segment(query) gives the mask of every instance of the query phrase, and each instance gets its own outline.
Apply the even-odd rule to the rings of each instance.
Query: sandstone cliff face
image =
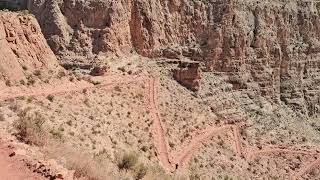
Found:
[[[320,61],[318,55],[320,48],[319,2],[301,0],[270,0],[261,2],[256,0],[243,1],[239,0],[123,0],[116,1],[110,0],[90,0],[86,1],[74,0],[35,0],[29,4],[29,9],[35,13],[41,25],[51,47],[56,54],[92,56],[101,53],[116,53],[134,50],[143,56],[154,57],[178,58],[184,56],[196,60],[204,62],[207,70],[221,72],[229,77],[229,82],[233,84],[235,90],[249,89],[275,102],[283,102],[305,115],[313,115],[319,113],[319,92],[319,72]]]
[[[31,74],[35,70],[43,70],[47,71],[50,70],[55,71],[59,66],[57,60],[54,54],[51,50],[43,36],[40,28],[38,24],[36,19],[30,15],[25,15],[16,13],[4,12],[0,12],[0,80],[0,85],[6,81],[11,83],[18,82],[25,79],[27,74]]]

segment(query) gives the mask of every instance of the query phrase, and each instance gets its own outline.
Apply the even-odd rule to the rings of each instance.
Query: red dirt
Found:
[[[292,180],[300,179],[298,178],[305,174],[309,172],[313,169],[319,166],[320,164],[320,159],[318,159],[309,164],[305,167],[303,168],[298,172],[292,176]]]
[[[0,170],[1,180],[40,180],[44,179],[44,178],[37,174],[32,172],[24,163],[21,158],[20,158],[16,155],[12,157],[9,157],[9,155],[14,152],[13,151],[6,147],[1,147],[0,150]]]
[[[150,107],[151,115],[154,121],[153,136],[155,145],[159,160],[164,169],[169,172],[173,170],[175,165],[177,170],[182,170],[187,168],[189,162],[192,157],[205,141],[209,140],[212,136],[227,132],[232,132],[233,136],[232,137],[234,141],[235,151],[238,156],[242,156],[252,148],[243,146],[241,142],[241,137],[239,125],[227,125],[219,127],[212,127],[200,133],[189,142],[181,146],[179,151],[170,153],[168,144],[165,135],[165,128],[161,120],[160,114],[157,105],[157,84],[155,78],[140,77],[127,79],[126,78],[113,80],[109,77],[108,81],[96,86],[89,84],[72,86],[75,88],[65,88],[65,85],[61,85],[53,90],[52,86],[47,87],[43,87],[39,89],[36,88],[28,92],[24,91],[17,93],[4,90],[4,91],[9,93],[0,93],[0,99],[4,99],[15,98],[23,96],[43,96],[51,94],[61,94],[69,92],[80,91],[86,88],[94,89],[95,88],[110,88],[118,85],[129,84],[137,82],[149,82],[149,87],[147,95],[149,98],[149,103],[147,107]],[[249,161],[262,156],[272,156],[280,153],[291,154],[299,154],[315,156],[320,156],[320,154],[313,151],[301,150],[293,150],[289,148],[282,148],[271,147],[260,150],[253,150],[244,157]],[[313,162],[302,168],[296,174],[292,175],[292,179],[296,179],[309,172],[316,167],[320,165],[320,159]],[[8,175],[12,175],[14,174],[9,174],[17,168],[10,168],[11,163],[7,157],[3,157],[0,166],[9,168],[4,168],[0,170],[0,174]],[[21,174],[25,179],[25,172],[22,167],[23,173]],[[0,157],[5,155],[2,152]],[[171,156],[173,160],[169,160]],[[17,177],[20,175],[18,172]],[[10,172],[6,173],[6,171]]]
[[[228,125],[226,126],[225,126],[217,128],[213,127],[214,128],[210,128],[204,131],[199,135],[192,139],[188,145],[182,145],[183,149],[180,151],[179,156],[176,160],[176,162],[179,166],[179,168],[186,168],[190,160],[195,152],[200,146],[203,142],[215,135],[217,135],[222,132],[224,132],[228,129],[233,127],[229,125]]]
[[[234,126],[232,127],[233,131],[235,146],[235,150],[238,156],[240,156],[244,153],[242,152],[241,137],[240,130],[238,126]]]
[[[265,155],[270,156],[281,153],[290,154],[294,154],[311,155],[317,155],[318,153],[313,152],[305,150],[295,150],[287,148],[283,148],[283,149],[274,147],[276,148],[268,148],[261,150],[252,151],[252,152],[248,154],[247,159],[252,160],[258,157],[259,156]]]
[[[149,93],[151,114],[154,120],[153,135],[154,141],[157,151],[159,155],[159,159],[163,166],[166,170],[170,170],[172,167],[169,159],[168,144],[166,140],[164,131],[163,127],[157,106],[156,88],[156,83],[154,78],[149,79]]]

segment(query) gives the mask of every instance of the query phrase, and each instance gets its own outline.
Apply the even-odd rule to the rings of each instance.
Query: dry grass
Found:
[[[89,155],[79,154],[73,154],[68,156],[67,159],[67,167],[73,170],[75,170],[75,176],[79,178],[81,177],[85,177],[90,180],[102,180],[109,179],[110,177],[105,171],[104,167],[101,166],[91,158],[90,157]]]
[[[33,112],[29,111],[32,109],[28,108],[27,108],[22,110],[18,113],[19,119],[15,121],[14,126],[17,131],[16,135],[18,139],[28,144],[37,145],[44,145],[48,137],[46,132],[44,129],[45,118],[38,112]]]
[[[51,144],[47,146],[45,150],[47,155],[51,158],[54,158],[59,160],[63,162],[67,168],[75,171],[75,174],[76,178],[81,178],[89,180],[102,180],[111,179],[109,180],[115,179],[112,174],[109,173],[109,168],[106,163],[102,163],[98,161],[93,157],[89,154],[84,153],[78,149],[74,149],[74,148],[68,145],[59,143],[51,143]],[[104,159],[105,162],[108,159]]]
[[[143,178],[147,174],[147,170],[148,170],[146,166],[144,164],[140,164],[136,166],[134,170],[135,175],[135,179],[136,179],[138,180]]]
[[[132,153],[125,153],[120,159],[119,157],[118,163],[119,164],[117,164],[120,170],[124,170],[124,169],[126,170],[133,169],[133,168],[137,163],[139,158],[138,157],[136,153],[130,152]]]

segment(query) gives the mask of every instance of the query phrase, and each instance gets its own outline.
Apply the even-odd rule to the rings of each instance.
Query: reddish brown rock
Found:
[[[134,50],[141,55],[151,57],[181,58],[181,56],[187,56],[193,60],[202,61],[210,71],[219,72],[230,77],[235,89],[247,88],[275,102],[283,102],[303,114],[313,115],[320,112],[320,102],[319,63],[320,43],[319,2],[312,0],[264,1],[256,0],[248,1],[226,0],[203,1],[185,0],[106,0],[102,1],[90,0],[86,1],[70,0],[58,1],[40,0],[32,0],[29,4],[29,9],[34,12],[40,23],[51,47],[58,55],[73,54],[89,56],[101,53],[116,53]]]
[[[49,71],[56,71],[60,67],[54,54],[51,50],[42,34],[39,26],[36,19],[31,15],[25,15],[17,13],[7,12],[0,12],[0,86],[2,81],[11,82],[18,82],[25,79],[27,74],[32,74],[34,70]]]
[[[108,67],[106,66],[102,66],[104,67],[95,67],[91,70],[90,75],[93,76],[101,76],[105,75],[106,71],[107,73]]]
[[[179,69],[174,70],[174,78],[181,84],[187,88],[193,91],[198,91],[200,88],[201,75],[200,64],[197,62],[181,62],[179,66]]]

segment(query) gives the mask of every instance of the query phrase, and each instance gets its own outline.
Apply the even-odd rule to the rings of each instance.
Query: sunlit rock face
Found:
[[[267,1],[249,0],[209,0],[205,1],[195,0],[99,0],[63,0],[34,0],[29,3],[29,8],[37,17],[49,44],[56,54],[62,56],[95,56],[102,53],[113,54],[121,54],[135,51],[142,56],[174,58],[187,57],[193,60],[204,62],[206,71],[220,72],[228,77],[228,81],[233,84],[235,90],[249,90],[261,95],[274,102],[287,104],[297,111],[304,115],[314,115],[319,113],[319,88],[320,80],[319,71],[320,61],[318,55],[320,49],[319,36],[319,2],[302,0],[271,0]]]
[[[0,81],[0,87],[5,81],[7,85],[20,84],[23,82],[33,74],[35,70],[52,73],[61,69],[54,54],[51,50],[41,32],[40,27],[36,19],[31,15],[19,13],[7,12],[0,11]]]

